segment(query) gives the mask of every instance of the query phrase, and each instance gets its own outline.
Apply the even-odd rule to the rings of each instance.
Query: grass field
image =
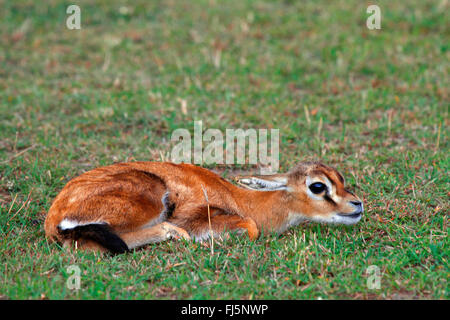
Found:
[[[76,1],[81,8],[81,30],[66,29],[66,2],[0,1],[0,297],[10,299],[403,299],[448,299],[449,257],[448,223],[449,217],[449,42],[448,1],[376,1],[382,10],[381,30],[366,29],[367,3],[359,1],[128,1]],[[283,172],[302,160],[320,160],[341,170],[350,188],[363,198],[366,210],[362,221],[353,227],[303,224],[279,236],[268,234],[254,242],[239,236],[215,243],[213,256],[208,244],[173,241],[152,245],[131,253],[112,257],[91,253],[65,251],[44,239],[43,221],[54,197],[69,179],[98,166],[124,161],[168,159],[172,145],[169,134],[177,128],[193,129],[193,120],[203,120],[203,128],[280,128],[280,168]],[[66,285],[71,264],[81,269],[81,290],[70,290]],[[369,290],[367,268],[374,264],[381,271],[381,288]],[[225,176],[236,168],[221,166]],[[245,165],[239,170],[255,169]]]

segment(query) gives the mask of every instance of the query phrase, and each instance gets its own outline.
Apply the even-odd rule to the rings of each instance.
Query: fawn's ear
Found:
[[[238,184],[249,189],[263,191],[287,190],[287,176],[283,174],[276,174],[274,175],[259,175],[239,176],[234,178],[234,181]]]

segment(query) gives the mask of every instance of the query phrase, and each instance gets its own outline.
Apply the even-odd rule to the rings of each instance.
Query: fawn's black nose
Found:
[[[363,211],[363,205],[361,201],[350,201],[350,203],[354,205],[356,208],[356,212],[354,213],[362,213]]]

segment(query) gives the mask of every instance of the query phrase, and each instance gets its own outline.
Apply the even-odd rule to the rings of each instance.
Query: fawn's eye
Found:
[[[318,182],[316,183],[312,183],[314,184],[309,185],[309,189],[315,194],[319,194],[326,190],[327,188],[325,184]]]

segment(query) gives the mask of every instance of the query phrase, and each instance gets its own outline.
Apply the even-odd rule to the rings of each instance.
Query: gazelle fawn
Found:
[[[246,232],[250,239],[256,239],[262,229],[268,232],[272,231],[280,233],[304,220],[342,224],[355,224],[361,219],[363,205],[360,199],[345,188],[343,176],[334,169],[317,162],[300,163],[287,173],[261,176],[254,175],[235,177],[237,186],[208,170],[194,165],[163,162],[135,162],[117,164],[92,170],[70,180],[53,202],[45,221],[45,233],[48,238],[67,245],[75,243],[77,247],[120,253],[151,243],[177,238],[204,240],[212,234],[217,236],[226,231]]]

